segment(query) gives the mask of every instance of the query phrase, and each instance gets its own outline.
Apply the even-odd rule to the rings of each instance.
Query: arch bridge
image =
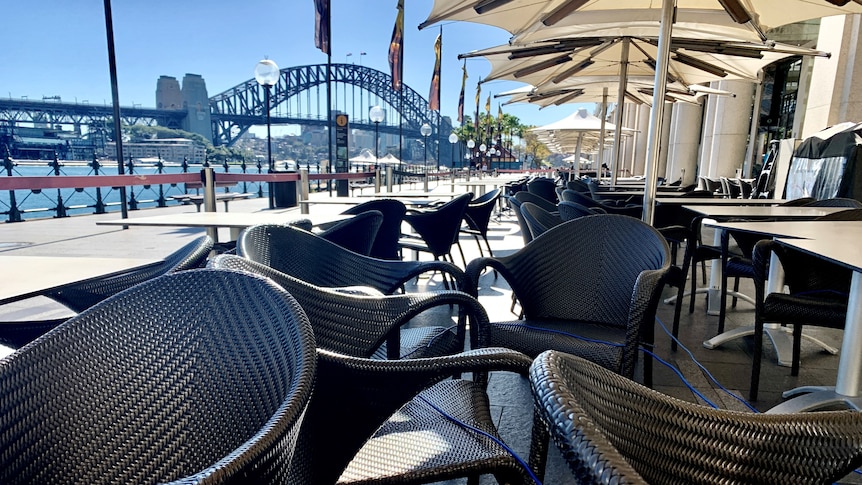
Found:
[[[380,134],[399,134],[399,112],[405,138],[421,139],[420,128],[425,122],[433,128],[428,140],[430,153],[436,158],[437,143],[447,142],[452,124],[437,112],[428,109],[428,101],[407,85],[403,84],[403,96],[392,88],[392,76],[375,69],[353,64],[331,64],[332,111],[349,114],[351,129],[374,131],[376,126],[368,117],[369,108],[379,104],[387,114],[378,127]],[[326,103],[327,64],[289,67],[282,69],[277,84],[271,88],[270,104],[271,124],[296,124],[327,127]],[[266,124],[265,90],[253,78],[210,98],[211,115],[214,144],[231,145],[252,126]],[[448,150],[440,150],[440,158],[448,158]]]

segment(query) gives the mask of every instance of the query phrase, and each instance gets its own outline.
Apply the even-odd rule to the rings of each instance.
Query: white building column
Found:
[[[755,82],[741,80],[719,81],[718,88],[735,94],[735,96],[722,96],[717,98],[715,105],[711,144],[708,148],[709,164],[709,171],[704,175],[714,178],[722,176],[735,177],[737,169],[741,170],[744,162],[752,112],[752,100],[755,88]]]
[[[674,104],[673,109],[667,166],[665,174],[667,180],[673,181],[681,177],[683,186],[697,182],[697,165],[699,153],[701,128],[704,109],[702,105],[681,102]]]
[[[825,17],[821,21],[817,44],[817,49],[832,53],[830,58],[818,58],[814,59],[808,98],[800,138],[805,138],[832,125],[846,121],[858,121],[862,116],[862,92],[855,86],[854,81],[862,78],[862,59],[856,51],[860,48],[862,17],[858,15]]]
[[[645,105],[636,105],[631,115],[631,124],[628,126],[636,130],[630,138],[630,144],[632,147],[632,151],[630,155],[630,175],[643,175],[646,157],[650,107]]]
[[[667,172],[669,158],[670,144],[670,139],[671,127],[673,123],[673,103],[662,103],[662,109],[664,109],[664,114],[661,137],[661,142],[659,146],[659,151],[657,161],[657,168],[656,173],[658,177],[664,177],[667,183],[675,181],[678,177],[669,175]]]
[[[717,95],[709,94],[707,98],[704,110],[705,110],[702,123],[702,138],[699,152],[698,165],[698,175],[705,177],[712,177],[711,156],[710,156],[712,145],[714,132],[716,103],[718,99]],[[718,89],[719,82],[710,82],[710,88]]]

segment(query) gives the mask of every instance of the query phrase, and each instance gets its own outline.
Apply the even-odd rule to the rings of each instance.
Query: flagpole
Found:
[[[327,106],[327,121],[328,143],[328,164],[327,171],[332,174],[334,165],[333,154],[333,147],[332,138],[333,134],[331,113],[332,113],[331,71],[332,64],[331,59],[331,10],[328,10],[327,21],[328,42],[327,57],[326,84]],[[332,197],[332,181],[330,178],[327,184],[329,196]]]
[[[436,162],[437,170],[439,173],[440,165],[440,143],[442,123],[442,99],[441,95],[442,77],[442,62],[441,60],[440,70],[440,74],[436,88],[437,88],[438,110],[437,139]],[[441,58],[442,60],[443,36],[442,38],[443,31],[441,24],[439,30]]]
[[[481,76],[477,83],[476,109],[476,132],[475,134],[476,138],[477,146],[481,145],[481,138],[480,140],[481,131],[480,114],[479,116],[481,93],[481,85],[482,81]],[[472,160],[472,151],[471,149],[471,162]]]

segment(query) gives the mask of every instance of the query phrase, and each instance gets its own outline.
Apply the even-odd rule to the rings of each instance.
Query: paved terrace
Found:
[[[96,226],[96,220],[119,218],[119,213],[101,215],[76,216],[60,219],[30,220],[22,223],[0,224],[0,253],[21,255],[140,256],[165,256],[201,233],[203,229],[179,228],[135,227],[126,230],[110,226]],[[698,295],[695,311],[691,316],[683,309],[680,340],[723,386],[738,396],[748,395],[752,347],[750,339],[736,340],[717,350],[703,349],[701,342],[717,334],[717,317],[706,316],[703,295]],[[766,339],[762,369],[760,400],[753,405],[763,411],[782,401],[780,391],[802,385],[834,385],[838,359],[803,341],[801,370],[799,377],[790,377],[790,369],[777,366],[770,342]],[[527,381],[519,377],[501,374],[492,376],[490,392],[502,435],[522,457],[527,458],[532,404]],[[669,338],[657,323],[656,336],[656,354],[680,370],[689,382],[709,399],[724,408],[748,411],[743,405],[711,382],[683,349],[671,352]],[[510,312],[510,290],[502,279],[486,274],[481,282],[480,297],[492,320],[515,318]],[[512,252],[524,245],[514,216],[504,214],[499,221],[490,223],[489,239],[497,256]],[[38,298],[5,306],[0,317],[8,319],[35,315],[45,317],[62,315],[64,310],[46,299]],[[675,374],[660,364],[655,364],[655,388],[667,394],[693,402],[698,400]],[[546,483],[566,483],[571,481],[567,470],[552,446]],[[738,308],[728,310],[727,329],[753,322],[754,312],[750,304],[740,301]],[[249,212],[266,210],[267,198],[236,201],[230,204],[230,212]],[[157,209],[147,209],[130,212],[130,218],[177,212],[195,212],[194,206],[180,206]],[[806,331],[839,348],[841,331],[812,328]],[[673,315],[673,305],[660,304],[656,318],[670,326]],[[472,238],[462,237],[462,244],[468,259],[478,256],[478,249]],[[322,204],[311,206],[312,213],[340,212],[344,206]],[[287,219],[302,216],[298,208],[275,209]],[[742,281],[742,292],[753,295],[750,281]],[[841,483],[862,483],[858,475],[851,475]],[[434,190],[447,192],[451,190],[448,184],[442,183]],[[228,240],[228,230],[221,229],[219,235],[221,241]],[[326,192],[312,194],[311,198],[329,198]],[[422,280],[419,285],[437,285],[436,281]],[[675,289],[665,289],[665,297],[675,294]],[[16,276],[3,274],[6,279]]]

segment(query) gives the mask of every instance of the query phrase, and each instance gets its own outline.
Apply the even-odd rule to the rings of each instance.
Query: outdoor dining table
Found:
[[[352,215],[329,214],[301,214],[278,212],[253,212],[249,213],[231,212],[189,212],[175,214],[97,221],[96,225],[133,226],[186,227],[200,227],[207,228],[208,235],[218,244],[218,238],[216,229],[222,227],[230,229],[231,240],[236,240],[242,230],[253,225],[266,224],[286,224],[298,220],[310,220],[314,227],[326,225],[353,217]]]
[[[0,305],[36,296],[68,286],[99,278],[107,277],[161,263],[161,259],[145,258],[120,258],[65,256],[40,256],[0,255],[0,268],[6,276],[0,280]]]
[[[334,198],[323,198],[303,200],[299,201],[301,212],[303,214],[309,214],[311,205],[349,205],[353,206],[369,202],[369,197],[336,197]],[[440,204],[444,201],[440,198],[420,197],[405,198],[401,197],[379,197],[382,198],[393,198],[398,200],[408,207],[426,207]]]
[[[852,273],[847,312],[839,362],[837,379],[835,387],[805,386],[785,392],[784,396],[793,398],[767,411],[771,413],[788,413],[819,409],[834,404],[843,404],[855,410],[862,410],[862,396],[860,396],[860,377],[862,377],[862,253],[859,249],[859,242],[862,231],[848,231],[836,232],[825,230],[813,239],[775,239],[779,244],[804,252],[850,269]]]
[[[716,229],[716,233],[729,230],[761,235],[764,239],[771,238],[796,238],[811,239],[835,232],[855,234],[862,238],[862,223],[851,221],[767,221],[745,222],[720,222],[710,221],[705,224]],[[778,365],[788,367],[792,364],[792,330],[777,324],[764,324],[764,332],[773,344],[778,358]],[[715,349],[727,342],[754,334],[754,324],[731,329],[704,341],[703,346],[708,349]],[[784,287],[783,269],[775,253],[771,255],[766,293],[781,292]],[[803,334],[804,337],[832,354],[838,353],[837,349],[811,336]],[[736,295],[748,299],[747,295]]]

